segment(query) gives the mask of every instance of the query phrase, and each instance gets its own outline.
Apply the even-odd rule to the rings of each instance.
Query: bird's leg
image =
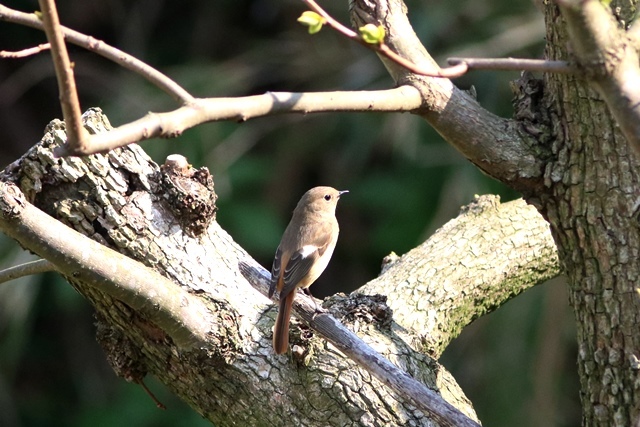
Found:
[[[320,310],[315,297],[311,294],[310,289],[309,287],[305,288],[302,288],[302,291],[311,298],[314,303],[315,307],[315,311],[314,315],[315,317],[315,314],[320,313]]]

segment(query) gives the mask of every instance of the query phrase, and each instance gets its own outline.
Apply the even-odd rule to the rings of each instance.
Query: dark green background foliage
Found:
[[[279,238],[300,195],[314,185],[329,185],[352,192],[341,201],[337,214],[343,231],[331,264],[312,290],[317,296],[354,289],[377,275],[381,259],[391,251],[401,254],[423,241],[477,194],[498,193],[507,201],[519,195],[485,176],[448,145],[422,120],[409,114],[372,114],[293,115],[261,118],[244,123],[212,123],[188,131],[176,140],[154,140],[142,144],[158,163],[171,153],[182,153],[197,167],[204,165],[212,171],[219,196],[219,222],[252,255],[268,268]],[[295,20],[304,9],[300,1],[235,0],[145,1],[106,0],[98,2],[68,0],[59,2],[62,23],[110,43],[160,69],[197,96],[241,96],[273,91],[371,90],[391,87],[393,83],[374,54],[326,29],[311,37]],[[0,426],[162,426],[208,424],[151,378],[147,382],[169,409],[160,412],[140,387],[114,377],[95,341],[91,307],[55,274],[0,285]],[[562,280],[525,293],[494,313],[473,323],[449,348],[441,361],[453,371],[487,426],[577,426],[579,413],[572,319],[568,311]],[[542,56],[544,31],[541,14],[527,0],[475,0],[433,1],[409,2],[410,17],[418,35],[442,65],[448,56]],[[0,61],[0,163],[8,165],[39,139],[47,122],[61,116],[55,79],[47,52],[30,58]],[[93,54],[71,46],[82,107],[100,106],[116,126],[152,111],[168,111],[176,106],[170,98],[139,77]],[[509,80],[518,77],[515,73],[475,72],[455,81],[462,89],[474,85],[482,105],[499,115],[511,115]],[[18,50],[46,41],[42,32],[0,22],[0,49]],[[29,258],[11,240],[0,240],[3,266],[14,265]],[[347,24],[347,2],[323,2],[335,17]],[[9,1],[7,5],[27,12],[38,9],[36,1]]]

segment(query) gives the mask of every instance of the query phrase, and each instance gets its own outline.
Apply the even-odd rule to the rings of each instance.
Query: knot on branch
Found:
[[[183,156],[170,155],[161,167],[159,180],[161,184],[157,194],[168,202],[173,214],[180,223],[184,231],[192,237],[196,237],[204,232],[215,218],[217,209],[215,203],[217,198],[212,177],[207,167],[196,169],[191,166]]]
[[[510,82],[511,88],[514,95],[512,102],[514,109],[514,118],[517,120],[521,130],[532,137],[542,145],[547,146],[551,143],[552,135],[551,118],[549,112],[549,106],[544,105],[544,80],[535,78],[531,72],[525,70],[519,79]]]

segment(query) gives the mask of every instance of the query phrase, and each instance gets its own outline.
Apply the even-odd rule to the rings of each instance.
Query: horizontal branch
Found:
[[[186,130],[200,124],[213,121],[230,120],[241,122],[263,116],[287,113],[295,113],[306,114],[324,112],[384,112],[415,111],[422,105],[421,93],[409,86],[385,90],[371,91],[300,93],[270,92],[260,95],[232,98],[218,98],[198,99],[174,111],[163,113],[150,113],[140,119],[116,128],[109,132],[92,135],[89,149],[81,153],[68,151],[67,145],[56,151],[56,156],[75,155],[84,155],[102,152],[136,142],[158,137],[165,138],[177,137]]]
[[[554,73],[571,74],[576,72],[575,68],[565,61],[552,61],[531,59],[519,58],[460,58],[452,57],[447,60],[450,65],[466,64],[469,69],[480,70],[520,71],[552,72]]]
[[[136,58],[108,45],[101,41],[72,30],[62,27],[65,39],[69,42],[85,48],[117,63],[141,75],[182,103],[182,107],[171,112],[163,113],[151,113],[140,119],[117,128],[108,134],[91,136],[87,147],[80,150],[67,146],[57,150],[56,155],[60,156],[73,155],[86,155],[102,152],[129,144],[157,137],[169,138],[178,136],[187,129],[206,122],[226,120],[243,121],[262,116],[282,113],[351,112],[381,111],[390,112],[413,111],[421,107],[422,101],[419,93],[409,87],[381,91],[302,93],[268,93],[261,95],[237,98],[220,98],[196,99],[168,77]],[[0,4],[0,20],[16,23],[43,30],[41,21],[33,14],[28,14],[10,9]]]

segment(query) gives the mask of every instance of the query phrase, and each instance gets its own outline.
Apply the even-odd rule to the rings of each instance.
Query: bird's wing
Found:
[[[308,274],[315,262],[321,255],[325,251],[317,247],[306,246],[294,253],[288,261],[282,277],[283,285],[280,291],[281,299],[285,296],[294,291],[296,287],[305,277]]]
[[[269,289],[269,298],[272,297],[277,287],[278,281],[280,277],[280,273],[282,260],[282,251],[280,247],[278,247],[275,255],[272,267],[271,274],[271,279]]]
[[[274,261],[274,270],[277,264],[277,274],[272,273],[276,280],[275,284],[276,288],[280,293],[280,299],[292,292],[303,280],[308,279],[307,275],[309,274],[317,260],[331,247],[332,252],[337,235],[333,231],[333,227],[338,225],[334,220],[335,224],[332,222],[325,222],[317,224],[313,227],[305,226],[297,233],[301,236],[298,241],[299,248],[287,258],[285,253],[277,254],[281,249],[277,249],[276,258]],[[311,281],[315,280],[321,271],[314,275]],[[303,283],[303,288],[308,286],[312,283]],[[320,270],[324,270],[325,264]],[[288,228],[285,233],[289,232]]]

